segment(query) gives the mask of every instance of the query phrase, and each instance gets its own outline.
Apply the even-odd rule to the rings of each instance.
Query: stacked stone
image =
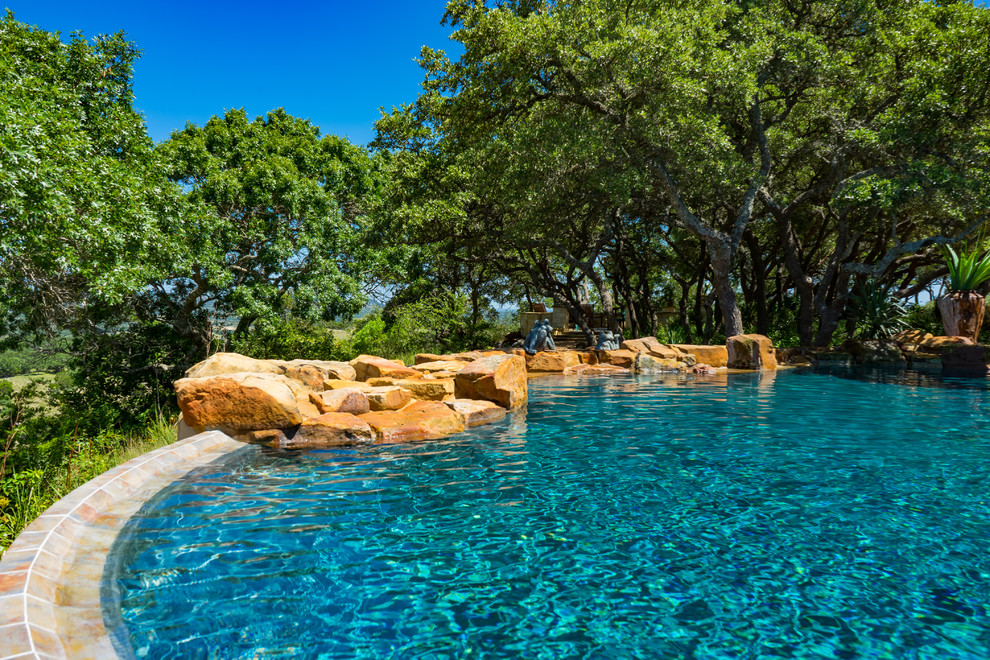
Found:
[[[518,356],[501,352],[466,354],[450,360],[432,360],[409,367],[400,362],[363,354],[351,362],[255,360],[238,354],[219,353],[192,367],[176,385],[179,406],[183,414],[182,435],[217,429],[239,439],[280,447],[321,447],[434,439],[503,418],[508,411],[526,404],[528,394],[525,360]]]
[[[365,354],[349,362],[309,360],[258,360],[232,353],[219,353],[192,367],[175,385],[182,414],[180,437],[208,430],[219,430],[241,440],[286,448],[335,446],[434,439],[504,418],[507,412],[525,405],[528,397],[527,377],[546,374],[623,376],[633,373],[710,373],[727,365],[751,369],[776,369],[769,339],[749,335],[730,339],[728,346],[666,345],[651,336],[624,341],[618,350],[554,350],[528,355],[521,348],[507,351],[477,351],[447,355],[419,354],[412,365]]]

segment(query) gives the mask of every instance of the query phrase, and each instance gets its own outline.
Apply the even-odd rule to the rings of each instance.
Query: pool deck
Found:
[[[106,556],[117,535],[132,515],[162,488],[193,469],[207,464],[246,445],[220,432],[213,431],[199,434],[138,457],[106,472],[76,489],[56,503],[26,528],[9,547],[0,563],[0,658],[91,658],[103,660],[119,657],[104,626],[101,602],[101,581]]]

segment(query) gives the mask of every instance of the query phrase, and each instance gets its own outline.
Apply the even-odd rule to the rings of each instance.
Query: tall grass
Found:
[[[175,421],[160,416],[140,432],[124,433],[109,431],[90,438],[76,438],[68,459],[56,465],[37,463],[30,468],[9,473],[0,480],[0,558],[19,533],[38,516],[69,492],[105,471],[142,454],[176,441]]]

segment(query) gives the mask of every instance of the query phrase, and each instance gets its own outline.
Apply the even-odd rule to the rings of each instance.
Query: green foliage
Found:
[[[907,312],[904,318],[905,326],[911,329],[916,329],[924,331],[936,336],[941,336],[944,332],[940,315],[935,301],[930,301],[923,304],[908,305],[906,308]]]
[[[857,322],[857,336],[868,339],[886,339],[908,327],[907,323],[908,313],[907,309],[890,295],[889,290],[873,279],[862,285],[857,292],[851,296],[852,312]]]
[[[445,293],[439,293],[393,307],[387,313],[376,312],[364,318],[345,346],[351,349],[344,355],[371,354],[408,360],[417,353],[446,353],[495,346],[516,326],[500,321],[494,312],[479,322],[473,323],[464,297]]]
[[[158,222],[159,212],[177,195],[177,189],[165,181],[157,168],[142,117],[132,108],[132,68],[139,51],[120,34],[98,37],[91,43],[77,33],[65,44],[56,35],[18,23],[10,12],[0,20],[0,269],[0,336],[8,345],[17,343],[20,334],[34,329],[56,335],[65,328],[84,325],[91,304],[114,304],[145,283],[149,251],[165,241]]]
[[[160,416],[135,432],[126,433],[107,431],[89,435],[76,431],[68,419],[53,425],[52,420],[30,422],[23,427],[18,447],[8,456],[5,452],[4,471],[0,480],[0,555],[6,549],[23,528],[58,500],[72,490],[109,469],[129,459],[175,441],[175,426],[166,418]],[[43,443],[35,443],[42,433],[47,434],[49,439]],[[51,436],[56,427],[62,429]]]
[[[259,359],[291,359],[300,358],[326,360],[350,359],[354,356],[342,354],[333,330],[322,324],[293,319],[270,321],[256,322],[249,331],[233,337],[228,350]]]
[[[949,271],[950,285],[950,291],[971,291],[976,289],[990,278],[990,251],[964,251],[958,255],[950,245],[945,245],[942,252]]]

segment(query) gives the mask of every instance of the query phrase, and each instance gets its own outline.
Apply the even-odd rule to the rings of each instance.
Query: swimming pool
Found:
[[[104,575],[104,619],[115,641],[139,657],[606,657],[985,658],[990,647],[990,496],[988,492],[990,395],[983,381],[923,380],[932,387],[894,385],[883,371],[866,379],[791,372],[707,378],[543,379],[530,382],[530,406],[499,424],[429,443],[287,453],[253,448],[230,461],[198,469],[148,502],[119,535]]]

